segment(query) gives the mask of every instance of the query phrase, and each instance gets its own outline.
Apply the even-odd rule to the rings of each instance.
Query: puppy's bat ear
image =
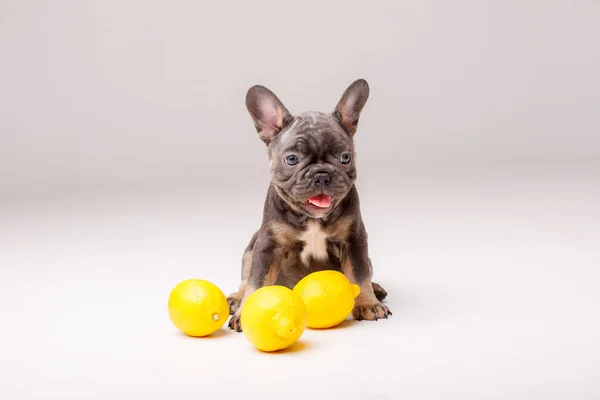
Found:
[[[268,145],[279,132],[292,120],[292,116],[275,94],[265,87],[257,85],[249,89],[246,96],[246,107],[253,121],[260,139]]]
[[[334,116],[345,131],[352,136],[356,131],[360,115],[361,112],[369,96],[369,86],[366,80],[360,79],[353,82],[346,90],[339,101],[333,114]]]

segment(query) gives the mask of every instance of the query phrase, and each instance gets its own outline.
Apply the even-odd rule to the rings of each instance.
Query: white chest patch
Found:
[[[324,260],[328,257],[327,248],[327,239],[328,235],[322,230],[319,223],[310,221],[307,225],[307,230],[298,238],[305,243],[300,255],[302,262],[306,265],[308,265],[309,259],[311,257],[318,260]]]

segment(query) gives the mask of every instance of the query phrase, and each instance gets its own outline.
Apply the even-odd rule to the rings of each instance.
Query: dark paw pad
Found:
[[[373,282],[372,284],[374,292],[376,297],[379,301],[383,301],[387,296],[387,292],[383,287],[378,284]]]
[[[386,319],[392,314],[388,307],[378,302],[377,303],[369,304],[357,305],[353,310],[353,315],[355,319],[359,321],[363,320],[367,320],[376,321],[380,319]]]
[[[233,330],[237,332],[241,332],[242,330],[241,324],[241,320],[239,315],[233,315],[230,319],[228,323],[228,327]]]
[[[236,296],[232,295],[227,298],[227,299],[229,307],[229,311],[230,315],[232,315],[236,313],[239,308],[241,303],[241,299],[240,299]]]

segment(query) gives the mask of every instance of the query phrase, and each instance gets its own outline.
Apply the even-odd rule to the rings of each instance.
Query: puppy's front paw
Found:
[[[227,301],[228,301],[230,315],[234,315],[238,310],[241,304],[242,297],[238,293],[234,293],[227,297]]]
[[[378,301],[373,301],[360,304],[357,304],[354,308],[352,312],[355,319],[359,321],[364,320],[371,320],[376,321],[379,319],[386,319],[392,314],[388,307],[384,305]]]
[[[242,330],[241,323],[241,319],[239,314],[234,314],[230,319],[228,323],[228,327],[233,330],[237,332],[241,332]]]

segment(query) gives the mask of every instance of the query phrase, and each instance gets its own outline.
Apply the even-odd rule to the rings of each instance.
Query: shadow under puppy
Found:
[[[353,140],[360,114],[369,96],[369,85],[362,78],[352,83],[346,90],[332,113],[310,112],[292,115],[273,92],[262,86],[253,86],[247,91],[246,106],[261,140],[267,145],[271,180],[264,205],[262,225],[252,237],[243,255],[242,268],[242,281],[238,291],[228,297],[231,314],[229,328],[241,332],[241,310],[244,300],[254,291],[264,286],[277,284],[291,288],[306,275],[318,270],[331,269],[343,272],[350,281],[360,286],[360,295],[356,298],[352,316],[358,320],[375,320],[388,317],[392,312],[380,302],[388,295],[381,286],[371,281],[373,271],[368,252],[367,235],[360,212],[359,197],[354,184],[357,176]]]

